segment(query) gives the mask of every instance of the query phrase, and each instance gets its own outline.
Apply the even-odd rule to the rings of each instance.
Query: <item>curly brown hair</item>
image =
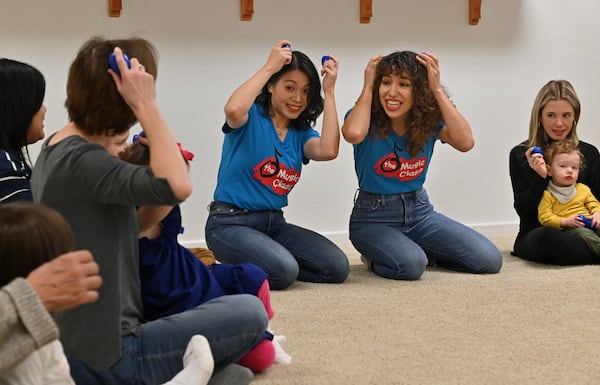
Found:
[[[427,71],[425,67],[416,60],[417,54],[411,51],[396,51],[382,58],[377,64],[374,82],[371,111],[372,111],[372,119],[370,133],[374,138],[386,138],[392,129],[391,121],[380,102],[379,89],[383,77],[394,74],[403,76],[411,79],[414,103],[408,114],[408,126],[406,142],[406,149],[412,156],[416,156],[424,147],[426,141],[434,135],[435,131],[443,122],[443,116],[433,94],[429,88]]]

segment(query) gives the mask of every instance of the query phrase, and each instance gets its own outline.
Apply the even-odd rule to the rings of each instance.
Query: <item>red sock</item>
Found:
[[[275,349],[272,341],[268,339],[264,339],[236,363],[248,368],[254,372],[262,372],[271,366],[275,359]]]

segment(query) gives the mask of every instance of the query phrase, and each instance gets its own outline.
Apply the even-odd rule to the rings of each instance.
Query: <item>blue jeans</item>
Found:
[[[350,239],[355,248],[369,261],[373,272],[382,277],[399,280],[415,280],[421,277],[428,263],[458,271],[474,273],[497,273],[502,265],[502,254],[492,242],[477,232],[435,211],[425,190],[421,189],[413,192],[390,195],[381,195],[360,191],[355,199],[354,205],[350,220]]]
[[[340,283],[346,280],[350,271],[348,258],[335,244],[318,233],[287,223],[281,210],[267,211],[248,211],[223,202],[212,202],[206,226],[206,243],[219,261],[232,264],[247,262],[257,265],[267,273],[271,289],[278,290],[287,288],[296,280],[319,283]]]
[[[183,355],[192,336],[198,334],[204,335],[209,341],[214,359],[216,370],[228,364],[236,362],[262,339],[268,324],[268,318],[263,304],[256,296],[248,294],[238,294],[219,297],[189,310],[142,324],[136,335],[129,335],[122,338],[122,358],[110,368],[115,372],[124,376],[142,379],[149,384],[160,384],[169,380],[183,368]]]
[[[96,370],[92,368],[84,362],[73,357],[67,356],[70,368],[70,373],[76,385],[148,385],[143,380],[130,377],[124,377],[110,370]]]

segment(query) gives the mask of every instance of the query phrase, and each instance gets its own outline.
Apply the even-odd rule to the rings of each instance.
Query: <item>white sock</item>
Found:
[[[214,361],[208,340],[202,335],[194,335],[190,340],[183,358],[184,368],[172,379],[167,382],[162,385],[206,385],[212,375],[214,368]]]
[[[272,340],[275,350],[275,363],[290,364],[292,360],[291,356],[284,351],[283,346],[288,339],[283,335],[274,335]]]

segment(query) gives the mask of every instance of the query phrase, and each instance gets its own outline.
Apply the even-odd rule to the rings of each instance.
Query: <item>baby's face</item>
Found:
[[[105,136],[103,144],[107,151],[117,158],[126,150],[127,146],[127,140],[129,137],[129,130],[120,133],[115,135],[109,136]]]
[[[580,169],[580,155],[576,152],[572,152],[568,153],[561,153],[554,156],[548,170],[549,174],[552,178],[553,183],[559,186],[564,187],[572,185],[576,183]]]

